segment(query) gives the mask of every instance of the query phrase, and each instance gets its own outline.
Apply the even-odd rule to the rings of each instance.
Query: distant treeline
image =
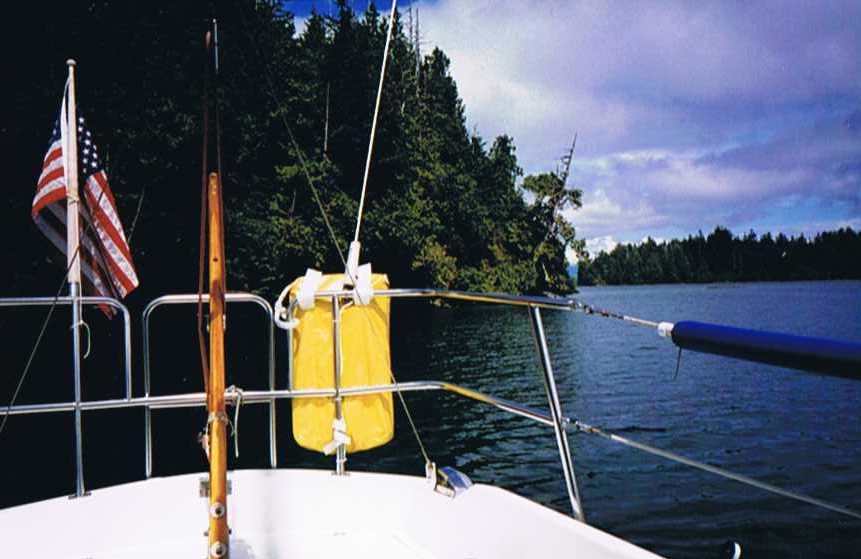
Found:
[[[769,232],[759,237],[753,230],[741,237],[735,236],[726,228],[718,227],[706,237],[702,233],[679,240],[658,243],[650,238],[639,244],[619,244],[610,253],[602,252],[592,260],[587,256],[579,261],[578,277],[580,285],[726,282],[727,281],[775,281],[798,280],[861,279],[861,233],[848,228],[818,234],[810,240],[804,236],[788,237],[780,233],[774,238]]]

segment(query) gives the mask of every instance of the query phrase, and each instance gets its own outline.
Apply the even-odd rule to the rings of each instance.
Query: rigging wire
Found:
[[[595,435],[638,450],[698,469],[751,486],[791,499],[803,502],[858,519],[861,519],[861,513],[836,504],[778,487],[762,481],[715,466],[685,457],[678,454],[638,442],[580,421],[571,421],[567,424],[581,432]]]
[[[304,154],[283,111],[278,110],[282,103],[276,92],[269,65],[264,63],[264,76],[267,87],[267,91],[284,126],[289,138],[291,146],[299,161],[302,171],[311,190],[314,199],[320,211],[322,217],[342,264],[346,268],[347,264],[345,256],[313,180]],[[245,34],[261,59],[266,60],[264,55],[249,28],[244,13],[244,9],[239,9],[240,18]]]
[[[357,219],[354,242],[359,240],[360,229],[369,173],[384,82],[386,68],[395,21],[397,0],[392,0],[389,22],[380,73],[367,154]],[[434,463],[430,458],[394,373],[390,366],[390,375],[403,410],[427,467]],[[356,285],[355,279],[351,275],[349,268],[345,263],[345,271],[354,285]],[[366,313],[362,313],[372,330],[374,329],[373,323]]]
[[[378,117],[379,112],[390,45],[392,34],[395,24],[395,17],[397,0],[392,0],[389,22],[379,80],[368,148],[361,192],[355,233],[354,238],[354,242],[358,242],[365,199],[376,130]]]
[[[146,183],[143,184],[140,194],[138,197],[138,202],[134,218],[133,219],[130,228],[127,241],[130,246],[132,239],[134,234],[139,217],[141,213],[144,200],[146,192]]]
[[[393,371],[390,371],[390,375],[395,386],[395,391],[399,398],[402,408],[409,423],[415,439],[419,447],[421,453],[427,465],[434,463],[430,458],[414,420],[400,388],[400,385],[395,376]]]
[[[658,328],[661,324],[661,323],[630,316],[622,314],[617,312],[599,308],[593,306],[579,301],[574,301],[573,303],[576,309],[583,311],[586,314],[593,314],[625,321],[638,325],[647,327]]]
[[[0,434],[1,436],[9,419],[11,409],[15,404],[43,339],[48,325],[57,305],[63,289],[67,281],[72,268],[78,260],[82,243],[79,242],[68,263],[55,295],[42,323],[38,334],[18,381],[3,418],[0,424]],[[85,217],[84,231],[82,237],[86,237],[94,225],[94,220],[88,219],[86,213],[79,208],[79,213]],[[94,205],[99,207],[106,190],[102,189]],[[86,326],[88,331],[88,346],[90,342],[89,327],[82,321],[72,327],[77,328],[82,324]],[[112,287],[109,281],[107,286]],[[69,85],[68,80],[65,87]]]
[[[74,252],[68,264],[52,302],[47,311],[40,328],[39,332],[17,383],[11,399],[6,408],[0,427],[0,435],[2,435],[10,415],[10,411],[15,404],[43,339],[48,325],[57,305],[63,289],[67,282],[69,274],[72,268],[79,256],[80,250],[83,243],[79,243]],[[86,237],[93,225],[93,220],[85,219],[86,223],[82,237]],[[100,193],[96,201],[95,206],[99,206],[105,192],[104,188]],[[74,328],[80,325],[73,325]],[[86,325],[86,323],[82,322],[80,323]]]
[[[35,356],[41,343],[50,320],[56,307],[71,268],[72,264],[70,263],[61,281],[58,289],[42,323],[40,331],[32,348],[25,366],[19,379],[12,397],[6,409],[2,422],[0,422],[0,435],[2,435],[9,417],[11,409],[15,404],[19,395],[20,391],[27,376]],[[76,253],[72,260],[78,257]]]

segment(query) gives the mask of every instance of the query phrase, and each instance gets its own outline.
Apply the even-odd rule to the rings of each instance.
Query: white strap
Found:
[[[334,419],[332,424],[333,428],[333,440],[326,444],[323,449],[324,454],[329,455],[333,454],[339,447],[347,445],[351,443],[351,439],[346,430],[346,423],[344,419],[338,419]]]
[[[372,301],[374,296],[374,292],[372,284],[372,272],[371,263],[358,266],[356,284],[353,294],[353,303],[358,306],[363,305],[369,305]]]
[[[309,310],[314,308],[315,304],[315,296],[322,279],[322,272],[309,268],[308,267],[297,295],[297,300],[299,307],[303,310]]]
[[[346,264],[345,275],[345,283],[351,285],[358,281],[357,277],[358,273],[361,245],[359,241],[354,241],[350,243],[350,245]]]

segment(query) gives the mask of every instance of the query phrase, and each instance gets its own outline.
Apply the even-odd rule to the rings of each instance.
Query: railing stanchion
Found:
[[[536,306],[530,306],[529,310],[534,337],[541,366],[557,444],[568,494],[574,517],[579,520],[585,522],[585,516],[583,511],[576,479],[567,436],[563,423],[563,416],[541,316],[540,309]]]
[[[143,313],[142,326],[142,342],[143,356],[144,378],[144,398],[150,398],[151,382],[149,340],[149,317],[151,312],[155,307],[152,301],[145,309]],[[145,440],[145,478],[150,478],[152,474],[152,439],[151,434],[152,412],[150,405],[144,406]]]
[[[269,404],[269,435],[270,457],[270,468],[277,468],[277,436],[276,413],[276,402],[273,398]],[[270,391],[274,391],[276,387],[275,345],[274,330],[274,317],[270,314],[270,320],[268,325],[269,341],[268,363],[269,365],[269,387]]]
[[[124,327],[125,377],[125,384],[126,388],[125,393],[125,398],[129,401],[132,397],[132,393],[133,389],[132,382],[131,345],[131,319],[130,314],[127,308],[123,307],[122,306],[121,311],[123,315]]]
[[[146,307],[143,313],[143,352],[145,397],[150,397],[151,385],[150,340],[149,323],[152,312],[157,308],[164,305],[189,304],[197,304],[199,295],[195,294],[178,294],[162,296],[151,301]],[[225,294],[225,302],[254,303],[263,309],[269,320],[268,377],[269,391],[275,390],[275,383],[274,317],[271,305],[263,298],[255,294],[239,292]],[[148,404],[145,408],[145,469],[147,478],[152,476],[152,437],[151,433],[152,421],[151,417],[152,409]],[[273,469],[277,466],[277,450],[275,400],[272,399],[269,406],[270,416],[269,434],[270,440],[270,464]],[[203,294],[202,299],[205,304],[209,301],[209,294]]]
[[[82,318],[82,307],[80,299],[80,283],[70,282],[70,295],[72,299],[72,316],[74,375],[74,390],[75,402],[74,413],[76,468],[76,497],[82,497],[86,494],[84,482],[82,436],[82,427],[81,404],[82,400],[81,381],[80,329]]]
[[[331,298],[332,303],[333,323],[334,375],[334,392],[335,417],[338,422],[343,421],[343,413],[342,398],[340,391],[342,368],[341,339],[340,325],[341,319],[341,313],[339,297],[336,295]],[[345,475],[346,449],[345,444],[341,444],[336,447],[336,475]]]

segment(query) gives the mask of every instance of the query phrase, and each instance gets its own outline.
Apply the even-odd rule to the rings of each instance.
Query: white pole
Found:
[[[69,71],[68,103],[67,108],[66,144],[64,150],[66,154],[67,214],[67,264],[69,268],[68,280],[70,284],[80,284],[81,276],[80,258],[78,253],[79,239],[79,207],[77,141],[77,124],[75,86],[75,61],[70,59],[67,63]]]
[[[72,310],[73,356],[75,403],[76,488],[75,496],[80,497],[85,495],[82,448],[81,387],[80,326],[82,320],[81,295],[81,271],[79,246],[80,242],[77,137],[78,125],[76,111],[75,88],[75,61],[70,59],[67,63],[69,72],[66,136],[64,150],[65,155],[67,214],[67,259],[69,271],[68,276],[70,295],[73,299]]]

